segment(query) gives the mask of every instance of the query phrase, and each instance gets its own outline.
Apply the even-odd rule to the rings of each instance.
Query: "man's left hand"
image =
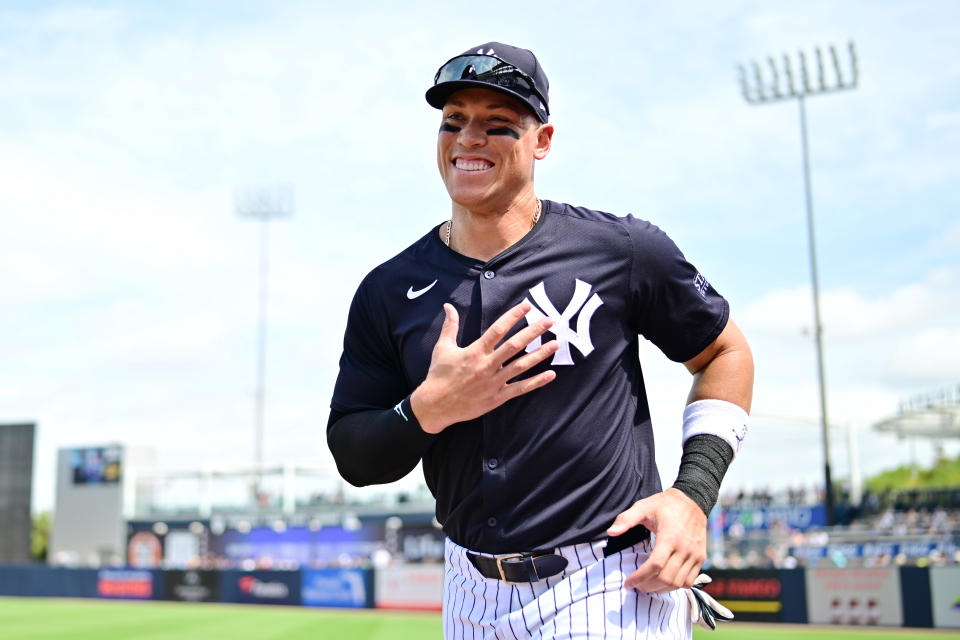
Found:
[[[690,498],[677,489],[671,488],[637,502],[627,510],[619,514],[606,533],[611,536],[621,535],[635,526],[644,525],[655,535],[654,548],[642,566],[625,580],[624,587],[648,593],[662,593],[681,588],[692,587],[706,558],[706,529],[707,519],[700,507]]]

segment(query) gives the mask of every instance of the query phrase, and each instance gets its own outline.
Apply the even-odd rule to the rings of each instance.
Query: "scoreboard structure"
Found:
[[[153,451],[131,448],[119,443],[64,448],[58,449],[54,517],[50,538],[49,563],[53,565],[98,567],[124,565],[126,531],[124,509],[134,486],[135,469],[153,465]]]
[[[36,425],[31,423],[0,424],[0,564],[27,563],[31,561],[30,539],[32,526],[31,515],[31,502],[34,449]]]

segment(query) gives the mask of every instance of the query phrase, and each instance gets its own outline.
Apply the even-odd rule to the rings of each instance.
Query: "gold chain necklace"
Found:
[[[537,223],[540,217],[542,209],[542,201],[538,199],[537,202],[535,211],[532,217],[531,228],[533,228]],[[449,247],[450,243],[453,219],[452,218],[447,221],[444,242],[447,247]]]

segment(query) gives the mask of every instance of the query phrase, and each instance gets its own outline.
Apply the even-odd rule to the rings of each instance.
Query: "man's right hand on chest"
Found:
[[[492,410],[513,398],[541,387],[555,379],[556,372],[548,370],[528,378],[512,381],[556,352],[558,347],[557,340],[546,341],[539,349],[508,362],[514,356],[524,350],[529,343],[549,330],[554,322],[545,319],[524,328],[508,339],[503,340],[510,330],[530,309],[529,303],[524,302],[513,307],[494,322],[474,343],[462,348],[457,344],[459,318],[456,309],[449,303],[444,304],[445,319],[437,342],[433,350],[427,376],[410,396],[410,405],[422,429],[428,433],[439,433],[452,424],[476,418]]]

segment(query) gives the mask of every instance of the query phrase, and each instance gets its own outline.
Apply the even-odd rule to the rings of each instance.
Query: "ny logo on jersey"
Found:
[[[590,324],[593,314],[603,303],[598,294],[589,295],[593,285],[576,278],[574,295],[562,313],[558,311],[547,295],[543,281],[529,290],[534,302],[525,297],[524,302],[531,303],[532,309],[524,316],[530,326],[548,316],[555,324],[548,330],[555,335],[560,347],[551,361],[551,365],[574,365],[570,348],[571,344],[577,348],[585,358],[594,350],[590,334]],[[538,337],[527,345],[526,351],[531,352],[541,347],[541,337]],[[574,332],[570,327],[570,321],[579,312]]]

